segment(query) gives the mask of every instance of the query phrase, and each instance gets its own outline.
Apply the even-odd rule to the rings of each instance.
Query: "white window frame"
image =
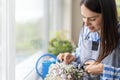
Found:
[[[1,21],[1,25],[2,31],[1,29],[2,33],[2,80],[15,80],[15,33],[14,35],[15,29],[15,18],[14,9],[15,11],[14,7],[15,9],[14,4],[14,0],[1,0],[1,17],[2,17]]]

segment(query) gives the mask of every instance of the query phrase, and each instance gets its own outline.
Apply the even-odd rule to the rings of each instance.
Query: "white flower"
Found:
[[[61,74],[60,76],[62,79],[66,79],[66,75],[65,74]]]
[[[80,80],[80,76],[82,76],[82,72],[81,74],[80,71],[72,64],[67,64],[69,65],[62,63],[55,63],[57,64],[52,64],[49,68],[48,74],[46,76],[45,80]]]
[[[68,78],[68,79],[72,78],[72,77],[69,73]]]

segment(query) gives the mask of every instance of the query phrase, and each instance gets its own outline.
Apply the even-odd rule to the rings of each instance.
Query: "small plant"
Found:
[[[75,67],[74,64],[69,64],[59,63],[55,63],[57,64],[53,64],[49,67],[49,71],[45,79],[46,80],[81,80],[81,79],[83,75],[83,70],[81,70]]]
[[[58,33],[55,38],[52,39],[49,43],[48,52],[54,54],[55,55],[59,55],[57,54],[62,53],[69,52],[70,53],[74,51],[74,45],[68,40],[64,38],[66,37],[62,34]]]

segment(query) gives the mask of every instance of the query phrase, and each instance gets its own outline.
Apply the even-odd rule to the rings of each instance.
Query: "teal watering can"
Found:
[[[57,60],[59,63],[59,59],[58,61],[56,56],[52,54],[47,53],[45,54],[44,54],[37,60],[35,68],[36,68],[36,72],[38,75],[39,76],[43,79],[45,78],[48,73],[49,67],[51,64],[55,64]],[[42,61],[42,59],[46,58],[44,57],[48,58],[48,57],[50,58]],[[41,61],[41,62],[40,63],[40,61]]]

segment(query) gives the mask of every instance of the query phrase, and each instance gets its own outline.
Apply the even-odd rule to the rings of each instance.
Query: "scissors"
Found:
[[[89,58],[91,59],[87,59],[86,62],[85,60],[82,66],[79,65],[79,68],[83,74],[83,77],[88,77],[92,79],[91,77],[95,77],[99,75],[94,75],[89,73],[85,71],[85,69],[88,64],[84,64],[88,61],[97,61],[95,59]]]
[[[87,65],[88,64],[84,64],[88,61],[95,61],[97,60],[91,58],[89,59],[88,59],[84,62],[82,66],[79,67],[84,70],[85,70],[85,69]]]

